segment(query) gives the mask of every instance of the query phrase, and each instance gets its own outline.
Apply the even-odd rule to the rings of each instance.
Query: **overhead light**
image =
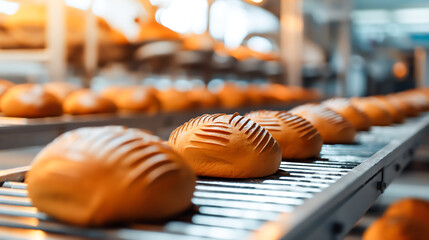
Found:
[[[18,11],[19,7],[19,3],[6,1],[4,0],[0,0],[0,13],[3,13],[8,15],[12,15],[16,13]]]
[[[406,24],[425,24],[429,23],[429,8],[409,8],[405,9],[400,9],[393,11],[393,17],[395,21],[396,22]]]

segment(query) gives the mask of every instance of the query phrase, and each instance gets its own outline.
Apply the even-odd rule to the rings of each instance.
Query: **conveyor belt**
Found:
[[[32,238],[36,235],[38,239],[71,239],[75,237],[109,239],[243,239],[247,238],[262,239],[341,239],[359,218],[368,209],[390,181],[396,176],[409,160],[409,156],[418,141],[427,130],[429,123],[429,116],[409,120],[406,124],[385,128],[374,128],[371,132],[358,134],[357,143],[352,145],[324,145],[319,159],[313,159],[302,162],[282,162],[280,169],[275,175],[263,178],[239,180],[229,179],[199,178],[193,200],[194,208],[169,221],[157,224],[141,223],[105,229],[93,229],[79,228],[60,223],[37,211],[26,196],[26,186],[22,181],[26,169],[18,169],[17,173],[3,172],[2,185],[0,189],[0,238],[11,239]]]

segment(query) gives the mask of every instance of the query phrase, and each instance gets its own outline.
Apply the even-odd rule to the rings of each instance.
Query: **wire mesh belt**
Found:
[[[0,189],[0,238],[16,239],[37,237],[43,239],[72,239],[76,237],[92,238],[145,239],[244,239],[254,230],[259,228],[267,221],[276,219],[280,213],[293,211],[295,207],[304,204],[306,199],[312,198],[371,156],[383,147],[386,143],[374,142],[362,142],[354,145],[324,145],[321,154],[320,158],[301,162],[282,162],[280,169],[275,175],[263,178],[242,180],[232,179],[199,178],[192,201],[194,205],[193,209],[170,221],[158,224],[135,224],[118,228],[98,229],[91,229],[79,228],[60,223],[39,212],[31,204],[31,200],[27,197],[26,184],[21,182],[5,181]]]

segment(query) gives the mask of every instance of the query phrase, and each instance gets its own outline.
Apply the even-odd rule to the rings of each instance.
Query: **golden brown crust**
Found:
[[[303,159],[318,156],[320,152],[323,142],[322,138],[318,131],[306,120],[302,118],[284,111],[267,111],[264,110],[260,111],[254,111],[244,116],[256,122],[267,130],[278,142],[282,150],[282,157],[285,159]]]
[[[407,91],[394,94],[397,98],[399,98],[404,101],[408,104],[413,106],[415,108],[420,112],[426,111],[429,107],[429,101],[427,97],[423,94],[417,91],[414,91],[410,90],[412,91]]]
[[[0,112],[1,110],[1,101],[3,96],[9,88],[10,88],[15,85],[15,84],[11,82],[6,80],[0,79]]]
[[[156,95],[156,90],[151,87],[135,86],[137,87],[132,87],[120,89],[116,94],[114,102],[119,109],[130,111],[137,111],[141,112],[154,113],[159,112],[160,108],[161,108],[160,103]]]
[[[385,107],[384,107],[370,98],[352,98],[351,100],[354,105],[362,111],[370,118],[371,124],[371,125],[376,126],[388,126],[392,124],[393,123],[393,119]]]
[[[88,89],[83,89],[74,92],[67,97],[63,103],[63,107],[64,113],[75,115],[92,114],[107,113],[111,113],[116,112],[117,109],[114,103],[108,99],[101,96],[95,93]]]
[[[413,219],[402,217],[386,217],[381,218],[376,221],[364,232],[362,240],[382,240],[386,239],[391,240],[425,240],[429,234],[429,231],[426,225],[420,222]]]
[[[407,117],[414,117],[419,115],[420,113],[419,109],[413,104],[411,104],[396,96],[391,94],[392,95],[387,95],[386,97],[392,104],[397,105],[406,116]]]
[[[190,100],[191,101],[197,106],[204,109],[208,109],[218,107],[220,103],[219,99],[215,94],[211,92],[206,88],[194,88],[187,92],[187,93]]]
[[[46,91],[55,96],[59,101],[59,102],[63,103],[67,96],[81,88],[73,84],[66,82],[50,82],[44,84],[44,89],[45,87]]]
[[[369,130],[371,126],[371,122],[368,116],[363,112],[354,106],[353,105],[348,99],[342,98],[335,98],[324,101],[323,104],[332,110],[336,112],[342,116],[347,120],[354,126],[356,130],[361,131],[367,131]]]
[[[169,139],[169,145],[180,154],[190,163],[197,175],[205,176],[229,178],[248,178],[261,177],[273,174],[277,171],[281,161],[281,150],[278,144],[272,136],[265,129],[255,122],[236,113],[232,115],[219,114],[205,115],[192,119],[186,123],[174,130]]]
[[[45,117],[58,116],[62,114],[62,108],[60,103],[56,97],[47,92],[42,85],[34,84],[21,84],[12,87],[3,95],[1,103],[1,108],[5,116],[13,117],[36,118],[41,117]]]
[[[372,98],[374,99],[374,101],[385,108],[392,117],[393,122],[396,123],[400,123],[404,122],[406,116],[404,112],[401,109],[398,104],[395,104],[395,102],[389,101],[389,99],[387,97],[383,96],[376,96]]]
[[[305,119],[311,123],[319,132],[323,139],[323,143],[353,143],[356,131],[352,124],[340,115],[337,113],[322,105],[310,104],[306,104],[297,107],[291,110],[290,113],[297,115]]]
[[[116,102],[118,94],[119,96],[121,92],[121,91],[125,90],[131,87],[121,86],[110,86],[105,88],[101,91],[101,95],[106,98],[112,101],[112,102]]]
[[[384,216],[393,217],[402,217],[411,218],[421,222],[429,226],[429,202],[420,199],[410,198],[405,198],[395,202],[389,207],[384,214]]]
[[[245,89],[240,87],[235,84],[231,83],[225,83],[225,84],[220,90],[217,94],[220,100],[221,104],[222,107],[228,109],[236,109],[245,106],[248,99],[246,94]]]
[[[195,107],[193,102],[189,99],[186,93],[186,92],[179,91],[173,88],[168,88],[170,89],[159,91],[157,91],[157,97],[159,100],[161,104],[161,109],[166,112],[172,112],[187,111],[191,110]]]
[[[31,169],[27,174],[28,192],[34,206],[53,217],[66,222],[83,226],[98,226],[112,223],[142,220],[156,220],[168,218],[184,210],[189,207],[195,184],[195,176],[188,164],[170,148],[162,143],[158,137],[145,133],[137,129],[129,129],[118,126],[83,128],[65,133],[56,139],[38,154]]]

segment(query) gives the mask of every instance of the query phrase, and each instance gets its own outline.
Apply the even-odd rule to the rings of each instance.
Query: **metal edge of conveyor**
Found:
[[[355,168],[349,173],[330,186],[313,198],[307,200],[303,205],[299,206],[291,213],[286,213],[279,217],[277,221],[268,223],[270,231],[274,232],[277,238],[286,239],[316,239],[320,240],[327,239],[342,239],[353,226],[356,222],[367,210],[395,177],[399,175],[402,170],[410,160],[410,157],[413,152],[416,145],[429,129],[429,115],[427,115],[421,117],[416,126],[408,132],[407,136],[401,139],[394,139],[384,147],[371,157]],[[250,238],[258,239],[262,239],[257,233]],[[267,228],[264,225],[261,229]]]
[[[236,112],[242,114],[256,110],[264,109],[263,105],[262,107],[255,108],[229,109],[197,110],[185,113],[181,112],[173,113],[162,113],[151,115],[140,113],[127,113],[72,116],[64,115],[66,116],[38,119],[28,119],[10,118],[11,122],[7,125],[8,117],[0,117],[0,124],[5,120],[6,125],[0,126],[0,149],[6,149],[30,146],[44,145],[50,142],[64,132],[78,128],[84,127],[110,125],[123,125],[128,127],[143,128],[152,132],[159,136],[161,129],[173,130],[190,119],[205,114],[219,113],[220,112],[230,114]],[[287,110],[305,102],[294,102],[289,104],[267,107],[266,109],[277,110]]]

